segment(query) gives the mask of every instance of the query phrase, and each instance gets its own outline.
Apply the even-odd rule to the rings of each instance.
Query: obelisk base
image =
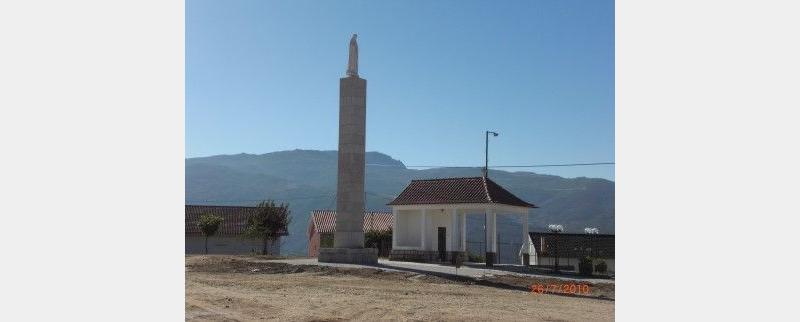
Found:
[[[364,241],[364,231],[336,231],[334,234],[334,248],[363,248],[365,244]],[[359,222],[359,227],[363,227],[363,223]],[[336,216],[339,216],[338,212]]]
[[[377,265],[378,261],[378,249],[374,248],[319,248],[318,262],[331,263],[344,263],[366,265]]]

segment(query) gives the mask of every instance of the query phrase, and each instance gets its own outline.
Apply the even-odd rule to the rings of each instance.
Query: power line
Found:
[[[614,165],[614,162],[596,162],[594,163],[584,163],[562,164],[553,164],[531,165],[520,165],[498,166],[490,166],[490,168],[521,168],[544,167],[556,167],[579,166],[583,166],[606,165]]]
[[[251,199],[238,199],[234,200],[212,199],[190,199],[189,202],[224,202],[228,203],[235,202],[258,202],[266,200],[281,201],[303,200],[316,199],[326,199],[330,198],[331,200],[329,207],[330,209],[335,201],[335,192],[326,195],[312,196],[289,197],[287,198],[273,198]],[[394,197],[379,194],[367,191],[365,191],[365,194],[372,195],[378,197],[382,199],[393,199]]]
[[[318,199],[329,198],[332,196],[331,195],[311,196],[296,197],[282,198],[273,198],[251,199],[225,200],[215,199],[217,200],[211,199],[206,200],[200,199],[190,199],[189,202],[258,202],[266,200],[281,201],[297,200]]]
[[[613,162],[594,162],[592,163],[577,163],[555,164],[548,164],[526,165],[503,165],[489,166],[489,168],[527,168],[550,167],[559,167],[582,166],[612,165],[616,164]],[[464,166],[442,165],[406,165],[405,168],[484,168],[481,166]],[[374,164],[365,164],[368,166],[400,167],[404,166],[398,165]]]

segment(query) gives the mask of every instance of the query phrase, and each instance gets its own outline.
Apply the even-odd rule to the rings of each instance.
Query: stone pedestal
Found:
[[[318,260],[319,262],[334,263],[343,263],[367,265],[377,265],[378,261],[378,250],[374,248],[321,248],[319,251]]]

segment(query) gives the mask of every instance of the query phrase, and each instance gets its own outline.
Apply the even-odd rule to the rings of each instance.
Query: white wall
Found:
[[[426,226],[426,239],[427,245],[426,250],[434,251],[438,250],[438,227],[445,227],[447,231],[446,245],[448,250],[450,249],[451,238],[449,233],[452,228],[452,224],[450,216],[451,210],[446,210],[443,212],[437,209],[438,210],[428,210],[428,222]]]
[[[397,242],[400,247],[420,247],[420,217],[421,215],[418,211],[402,210],[397,211],[398,220],[397,227],[393,228],[393,233],[399,231]]]
[[[397,242],[399,247],[421,247],[421,222],[422,210],[398,210],[397,226],[394,232],[400,231],[397,237]],[[451,250],[450,243],[451,245],[452,219],[450,216],[452,210],[446,210],[432,209],[427,211],[427,219],[425,225],[426,246],[424,250],[434,251],[438,250],[438,227],[445,227],[447,231],[446,243],[447,251]]]

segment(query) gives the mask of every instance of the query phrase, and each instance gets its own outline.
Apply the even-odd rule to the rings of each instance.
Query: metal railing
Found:
[[[497,264],[521,264],[521,259],[519,255],[519,250],[522,245],[522,242],[503,242],[497,241],[497,247],[496,258]],[[467,250],[467,258],[480,259],[479,263],[484,260],[486,249],[484,241],[468,241],[466,242]]]

